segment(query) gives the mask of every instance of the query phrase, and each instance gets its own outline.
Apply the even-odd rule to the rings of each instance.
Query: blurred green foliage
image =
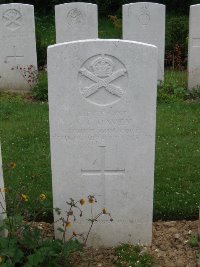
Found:
[[[159,3],[164,4],[167,6],[167,13],[170,14],[188,14],[190,4],[191,5],[200,3],[200,0],[167,0],[145,0],[145,2],[155,2]],[[106,16],[110,14],[115,14],[120,11],[123,4],[138,2],[142,2],[140,1],[122,0],[106,0],[108,1],[100,0],[84,0],[84,2],[94,3],[98,5],[100,15],[104,15]],[[75,0],[71,1],[67,0],[22,0],[21,3],[33,4],[35,7],[36,12],[48,14],[51,12],[54,12],[54,6],[58,4],[66,3],[71,2],[78,2],[81,0]],[[15,2],[20,2],[17,0],[0,0],[0,4]]]
[[[146,2],[155,2],[165,4],[167,8],[166,29],[166,67],[172,67],[177,70],[181,70],[187,66],[188,35],[189,22],[188,19],[190,5],[200,3],[200,0],[159,0],[154,0],[148,1]],[[36,33],[38,61],[38,65],[42,66],[46,65],[46,61],[47,47],[50,45],[55,43],[55,26],[54,9],[55,5],[64,3],[75,2],[79,2],[76,0],[72,1],[66,0],[22,0],[21,2],[24,3],[33,4],[35,8],[36,20]],[[105,1],[101,0],[86,0],[83,2],[90,2],[98,5],[99,15],[99,38],[120,38],[122,34],[120,27],[114,27],[117,25],[112,25],[108,18],[109,15],[116,16],[119,26],[121,25],[122,7],[123,4],[138,2],[139,1],[123,0],[109,0]],[[18,0],[0,0],[0,3],[4,3],[19,2]]]

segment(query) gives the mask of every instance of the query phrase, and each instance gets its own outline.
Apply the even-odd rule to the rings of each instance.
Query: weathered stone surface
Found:
[[[188,61],[188,88],[191,89],[197,86],[200,86],[200,63],[199,58],[200,60],[200,30],[199,26],[200,20],[200,4],[196,5],[194,5],[190,6],[189,30],[189,40]]]
[[[164,64],[165,42],[165,5],[155,3],[145,2],[140,2],[136,3],[128,4],[123,6],[123,39],[131,40],[146,43],[152,44],[158,47],[158,80],[160,81],[164,80]]]
[[[21,4],[4,4],[0,6],[0,74],[0,90],[21,91],[30,91],[32,87],[35,83],[37,79],[37,61],[36,50],[35,33],[34,10],[33,6],[29,5]]]
[[[81,40],[85,39],[98,38],[98,24],[97,5],[89,3],[77,2],[68,3],[55,6],[56,31],[56,43],[71,41]]]
[[[156,107],[157,67],[157,50],[155,46],[130,41],[110,40],[87,40],[56,45],[48,48],[48,69],[50,124],[51,154],[53,182],[53,197],[54,207],[61,208],[63,213],[59,216],[55,213],[55,222],[62,216],[66,216],[66,202],[71,198],[78,200],[89,195],[95,195],[98,201],[94,206],[94,215],[105,207],[110,212],[114,221],[110,222],[108,216],[103,216],[94,226],[89,239],[89,244],[95,246],[112,246],[121,243],[151,243],[152,231],[153,190],[154,178],[154,159]],[[91,217],[89,204],[84,208],[83,218],[76,214],[76,221],[73,228],[77,233],[87,232],[89,228],[89,223],[87,219]],[[55,225],[56,237],[60,234]]]
[[[5,194],[3,191],[4,191],[4,184],[3,175],[2,162],[1,147],[1,143],[0,146],[0,191],[1,189],[0,198],[0,204],[1,202],[0,209],[0,224],[1,226],[2,222],[6,217],[5,211],[6,211]],[[0,236],[4,236],[8,233],[5,231],[0,231]]]

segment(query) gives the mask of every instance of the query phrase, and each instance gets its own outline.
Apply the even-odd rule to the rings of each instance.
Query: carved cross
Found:
[[[104,208],[105,206],[105,201],[106,183],[106,176],[111,175],[125,175],[125,169],[107,169],[105,168],[106,158],[105,156],[106,148],[105,146],[99,146],[100,150],[100,157],[101,161],[100,164],[100,168],[96,170],[86,170],[82,169],[81,171],[82,175],[96,175],[101,176],[102,181],[104,190],[103,196],[104,194],[103,202]]]
[[[4,62],[7,63],[8,63],[9,58],[10,59],[14,59],[14,63],[16,67],[17,65],[17,60],[23,58],[24,58],[24,56],[18,55],[17,56],[16,48],[17,47],[13,46],[13,55],[7,56],[6,57]]]

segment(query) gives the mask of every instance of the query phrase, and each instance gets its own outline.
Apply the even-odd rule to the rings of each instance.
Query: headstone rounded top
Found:
[[[116,47],[118,43],[131,43],[139,46],[140,45],[146,46],[154,48],[158,49],[157,48],[155,45],[141,42],[133,41],[129,40],[113,39],[101,39],[95,38],[97,39],[90,39],[75,41],[59,43],[57,44],[48,46],[48,50],[51,49],[51,50],[55,48],[56,50],[59,46],[61,48],[67,46],[73,45],[75,42],[78,46],[79,42],[80,44],[85,43],[96,43],[94,42],[101,43],[108,43],[106,42],[116,43]]]
[[[85,5],[90,6],[96,6],[97,8],[97,5],[92,3],[78,2],[70,2],[72,3],[67,3],[56,5],[55,8],[57,8],[67,6],[82,6],[80,5],[85,6],[87,6]]]
[[[192,5],[189,7],[193,9],[194,8],[199,8],[200,6],[200,4],[195,4],[197,5]]]
[[[160,6],[167,7],[163,4],[151,2],[134,2],[136,3],[131,3],[123,5],[123,7],[137,5],[142,4],[140,5],[146,4],[151,5],[152,7],[152,5],[156,6]]]
[[[59,43],[69,41],[78,40],[82,40],[92,38],[98,38],[98,22],[97,5],[95,4],[80,2],[74,2],[72,3],[68,3],[57,5],[55,7],[56,32],[56,42]]]
[[[29,7],[34,8],[34,6],[29,4],[19,3],[10,3],[6,4],[1,4],[1,8],[2,6],[3,8],[7,6],[12,7],[10,6],[14,6],[19,7],[17,6]]]
[[[0,5],[0,15],[1,19],[0,36],[0,63],[1,61],[0,68],[1,77],[0,90],[21,91],[30,91],[35,83],[37,79],[37,57],[36,53],[35,30],[34,9],[33,5],[17,3],[6,4]]]

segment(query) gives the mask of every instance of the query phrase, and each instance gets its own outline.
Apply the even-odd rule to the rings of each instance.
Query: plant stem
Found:
[[[88,239],[90,233],[94,223],[94,221],[92,221],[88,232],[84,243],[86,246],[86,243]]]

